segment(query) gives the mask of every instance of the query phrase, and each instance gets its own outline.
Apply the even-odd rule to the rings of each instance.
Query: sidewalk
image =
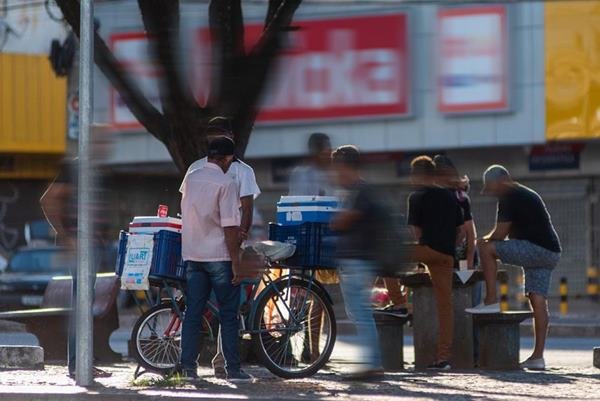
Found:
[[[209,368],[201,368],[199,373],[205,379],[194,387],[190,384],[167,388],[157,375],[144,375],[134,383],[133,378],[134,364],[124,363],[103,368],[113,373],[113,377],[97,380],[97,385],[89,389],[74,386],[74,382],[66,376],[66,368],[59,366],[47,366],[43,372],[12,371],[0,373],[0,401],[114,401],[168,400],[179,401],[211,399],[226,400],[324,400],[378,401],[407,400],[491,400],[495,401],[522,400],[600,400],[600,370],[591,367],[591,346],[595,341],[588,339],[558,339],[549,344],[547,360],[551,368],[544,372],[495,372],[485,371],[415,372],[409,364],[404,372],[387,373],[383,381],[375,383],[344,382],[338,373],[353,369],[352,359],[357,354],[350,337],[339,338],[332,360],[325,370],[310,378],[298,380],[284,380],[274,376],[261,367],[252,366],[246,369],[259,379],[257,383],[237,385],[213,378]],[[530,344],[524,343],[521,357],[526,357],[530,349]],[[413,347],[407,346],[404,353],[410,358]]]

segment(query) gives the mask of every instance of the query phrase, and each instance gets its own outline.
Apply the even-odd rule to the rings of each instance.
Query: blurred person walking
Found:
[[[445,370],[451,369],[451,351],[453,340],[454,321],[452,292],[453,274],[457,236],[464,222],[462,211],[453,192],[435,184],[436,176],[435,166],[431,158],[427,156],[418,156],[411,163],[411,182],[417,189],[408,196],[408,224],[411,228],[418,245],[414,246],[411,257],[414,261],[424,263],[428,267],[436,300],[439,327],[437,357],[427,368]]]
[[[349,144],[338,148],[333,152],[332,159],[337,183],[346,190],[347,194],[343,202],[345,208],[332,220],[332,228],[339,233],[337,251],[340,279],[340,285],[347,313],[356,326],[362,356],[361,367],[349,377],[352,379],[372,379],[382,377],[383,373],[377,330],[372,312],[371,299],[371,290],[377,274],[377,266],[375,262],[377,227],[373,222],[378,220],[379,209],[375,191],[365,182],[360,173],[360,154],[357,148]]]
[[[290,175],[288,196],[335,196],[335,187],[332,181],[331,174],[331,156],[332,148],[329,136],[323,133],[314,133],[310,135],[308,142],[308,149],[309,157],[306,162],[296,167]]]
[[[253,223],[254,201],[261,193],[259,186],[258,186],[253,168],[239,159],[235,157],[229,168],[227,169],[226,174],[234,180],[238,188],[240,198],[241,210],[241,222],[239,230],[240,240],[240,245],[248,238]],[[213,118],[208,122],[206,130],[206,137],[209,144],[216,138],[225,136],[233,141],[234,135],[232,128],[231,121],[225,117],[218,116]],[[222,349],[221,328],[219,326],[219,333],[217,339],[217,352],[212,361],[215,378],[226,378],[225,364],[225,360]],[[197,170],[204,168],[208,162],[208,158],[204,157],[192,163],[186,172],[185,177]],[[179,191],[183,194],[185,190],[186,179],[184,178],[180,187]]]
[[[232,381],[249,381],[253,378],[241,370],[239,347],[239,334],[238,312],[240,299],[239,278],[239,251],[240,241],[239,226],[241,222],[239,193],[237,183],[226,174],[234,159],[234,142],[229,138],[224,136],[213,139],[208,146],[208,159],[205,166],[191,172],[185,177],[181,202],[182,220],[182,257],[187,268],[186,309],[182,329],[182,350],[179,371],[187,379],[197,379],[197,362],[200,334],[206,302],[214,289],[219,306],[219,316],[222,332],[222,347],[225,360],[226,378]]]
[[[75,314],[78,280],[76,254],[77,248],[78,206],[78,157],[63,160],[58,174],[42,195],[40,201],[41,208],[48,222],[56,233],[56,244],[64,249],[71,261],[74,269],[71,273],[72,280],[71,297],[72,311],[69,317],[69,321],[67,345],[67,356],[68,374],[71,378],[75,378],[76,364],[76,323],[74,318]],[[113,265],[114,259],[108,260],[111,256],[110,249],[108,215],[108,189],[100,173],[94,184],[92,197],[92,203],[88,206],[91,211],[93,234],[93,249],[94,273],[92,277],[92,287],[96,279],[96,273],[105,267]],[[95,138],[92,142],[92,162],[97,167],[98,161],[104,158],[109,146],[110,142],[104,139]],[[93,377],[110,377],[112,373],[93,367]]]
[[[562,251],[560,241],[552,223],[550,215],[541,197],[533,190],[513,180],[506,168],[500,165],[492,165],[486,169],[483,175],[484,188],[482,192],[497,198],[497,215],[495,227],[479,244],[479,251],[486,282],[486,296],[483,302],[474,308],[466,309],[471,313],[500,313],[496,287],[497,259],[504,263],[523,267],[525,276],[525,291],[529,298],[534,316],[535,346],[532,355],[522,363],[521,367],[531,369],[545,369],[544,351],[549,322],[547,297],[553,269],[558,265]]]

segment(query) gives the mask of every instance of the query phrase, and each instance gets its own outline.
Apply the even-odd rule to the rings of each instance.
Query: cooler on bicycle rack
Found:
[[[328,196],[282,196],[277,205],[277,223],[269,223],[269,240],[290,243],[296,246],[296,253],[285,262],[289,265],[310,268],[331,268],[335,266],[335,234],[329,229],[329,223],[333,217],[339,210],[339,198]]]
[[[119,237],[119,241],[118,254],[116,264],[116,274],[121,278],[126,262],[126,257],[131,242],[130,239],[134,236],[144,235],[153,237],[152,258],[148,278],[151,285],[159,285],[163,280],[180,282],[185,281],[185,270],[181,256],[181,219],[170,217],[146,216],[138,216],[133,219],[129,226],[129,232],[121,231]],[[137,254],[131,252],[129,258],[135,258]]]

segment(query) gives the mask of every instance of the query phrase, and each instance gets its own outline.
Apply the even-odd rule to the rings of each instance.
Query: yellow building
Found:
[[[551,140],[600,138],[600,1],[566,1],[564,2],[548,2],[545,6],[545,14],[546,130],[547,139]]]
[[[0,178],[48,179],[56,174],[58,162],[64,154],[66,147],[66,100],[67,84],[65,78],[56,77],[47,56],[43,55],[13,54],[0,54]]]

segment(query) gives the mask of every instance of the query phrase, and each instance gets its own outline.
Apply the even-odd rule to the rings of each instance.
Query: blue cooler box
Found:
[[[169,231],[161,230],[154,234],[154,241],[152,263],[149,275],[149,281],[169,280],[185,281],[186,274],[181,255],[181,234]],[[136,234],[130,234],[124,231],[120,231],[117,260],[115,270],[116,274],[120,277],[123,271],[125,259],[128,236]]]
[[[337,197],[325,196],[282,196],[277,204],[277,222],[282,225],[298,225],[309,222],[316,223],[329,223],[334,215],[339,209],[339,201]]]

